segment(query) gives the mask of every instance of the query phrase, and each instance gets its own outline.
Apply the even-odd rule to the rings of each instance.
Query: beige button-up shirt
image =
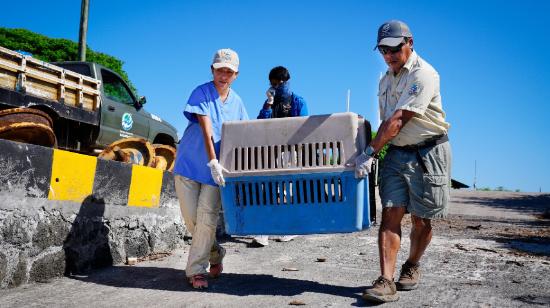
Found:
[[[412,111],[416,114],[406,123],[397,136],[390,141],[390,143],[397,146],[412,145],[417,144],[430,138],[437,135],[446,134],[450,126],[445,120],[445,113],[442,108],[440,93],[440,82],[439,75],[435,69],[428,63],[421,58],[413,51],[406,63],[396,76],[389,69],[380,81],[379,88],[379,106],[380,116],[383,121],[387,120],[399,109]]]

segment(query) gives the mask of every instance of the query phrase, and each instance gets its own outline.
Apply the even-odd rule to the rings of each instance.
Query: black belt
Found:
[[[420,149],[422,149],[435,146],[436,145],[444,143],[449,141],[448,134],[439,135],[417,144],[413,145],[400,146],[390,145],[389,150],[393,149],[397,149],[410,152],[416,152],[417,159],[422,168],[424,173],[428,173],[426,166],[419,152]]]
[[[445,135],[439,135],[414,145],[399,146],[391,145],[390,144],[389,149],[397,149],[405,151],[414,152],[420,150],[418,149],[422,149],[434,146],[449,141],[448,135],[444,134]]]

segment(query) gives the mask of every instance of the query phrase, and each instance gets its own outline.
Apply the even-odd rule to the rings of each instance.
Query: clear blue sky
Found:
[[[547,120],[550,114],[550,38],[547,20],[550,13],[550,1],[360,1],[239,1],[166,1],[90,0],[88,44],[92,49],[118,57],[125,62],[124,68],[141,95],[148,97],[147,109],[174,124],[181,135],[187,124],[181,112],[192,88],[211,79],[209,67],[214,50],[228,47],[237,51],[241,59],[240,74],[233,87],[243,99],[251,117],[255,117],[264,100],[268,73],[273,66],[284,65],[291,71],[293,90],[307,100],[311,114],[324,114],[345,111],[346,90],[351,88],[351,111],[362,114],[376,126],[378,122],[376,89],[379,77],[386,67],[380,55],[373,50],[378,26],[388,19],[401,19],[408,23],[413,33],[416,51],[439,71],[444,110],[451,125],[450,134],[453,150],[453,178],[471,185],[474,177],[474,162],[477,161],[477,187],[502,187],[524,191],[550,191],[550,141]],[[78,40],[80,1],[44,1],[28,0],[23,4],[12,1],[1,4],[0,27],[23,28],[51,37]]]

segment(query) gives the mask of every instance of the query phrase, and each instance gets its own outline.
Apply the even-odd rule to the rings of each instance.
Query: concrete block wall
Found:
[[[181,219],[178,201],[175,192],[172,174],[155,169],[103,160],[88,156],[26,144],[0,140],[0,288],[12,287],[35,281],[44,281],[63,275],[84,274],[95,268],[124,262],[127,257],[141,257],[157,253],[168,252],[185,245],[186,229]]]

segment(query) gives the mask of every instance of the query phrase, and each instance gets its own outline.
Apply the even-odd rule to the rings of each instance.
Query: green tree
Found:
[[[24,29],[12,29],[0,27],[0,46],[16,51],[22,51],[30,53],[33,57],[46,62],[73,61],[78,61],[78,43],[67,39],[62,39],[50,38],[40,34]],[[128,84],[137,97],[137,91],[129,79],[127,74],[122,68],[124,62],[119,59],[101,52],[95,52],[87,46],[86,55],[87,61],[94,62],[104,66],[119,74]]]
[[[380,162],[379,163],[381,164],[385,156],[387,151],[388,145],[386,144],[378,153],[378,158]],[[374,139],[377,133],[377,131],[372,131],[371,134],[372,139]]]

